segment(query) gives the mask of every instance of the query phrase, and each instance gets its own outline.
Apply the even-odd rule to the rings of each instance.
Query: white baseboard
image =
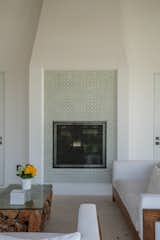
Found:
[[[111,195],[112,193],[112,187],[111,183],[53,183],[53,190],[54,194],[59,195]]]

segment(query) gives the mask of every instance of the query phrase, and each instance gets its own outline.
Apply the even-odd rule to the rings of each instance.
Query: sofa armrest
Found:
[[[94,204],[81,204],[79,209],[78,220],[78,224],[77,231],[81,233],[82,237],[82,239],[86,240],[100,240],[100,233],[98,221],[96,209],[96,205]]]
[[[158,194],[142,193],[141,196],[139,209],[140,213],[139,212],[140,224],[140,233],[141,239],[155,239],[155,226],[156,222],[160,220],[160,194]]]
[[[160,194],[152,194],[148,193],[144,193],[142,194],[141,195],[141,209],[160,209]]]
[[[154,164],[154,162],[152,161],[134,160],[132,160],[120,161],[118,160],[113,163],[113,182],[117,180],[138,179],[148,179],[152,171]]]
[[[156,221],[155,230],[155,240],[156,240],[160,239],[160,221],[158,221],[157,223]]]

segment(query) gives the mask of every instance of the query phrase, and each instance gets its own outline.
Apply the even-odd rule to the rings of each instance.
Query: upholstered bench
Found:
[[[22,232],[14,233],[16,232],[8,233],[1,233],[0,235],[0,239],[9,239],[7,240],[16,239],[31,239],[35,240],[46,239],[44,240],[51,239],[59,240],[57,239],[63,240],[61,239],[70,240],[80,240],[78,239],[85,240],[99,240],[101,239],[100,235],[100,231],[97,216],[96,205],[94,204],[81,204],[79,210],[78,218],[77,233],[70,234],[50,233],[42,233],[44,232],[38,233],[26,233]]]

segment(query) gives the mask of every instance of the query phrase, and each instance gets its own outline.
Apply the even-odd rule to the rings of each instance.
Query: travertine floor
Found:
[[[55,196],[52,207],[52,213],[50,219],[47,223],[45,228],[45,232],[58,232],[65,233],[72,232],[76,231],[77,219],[78,208],[81,203],[95,203],[97,207],[97,211],[99,216],[102,234],[102,240],[131,240],[132,238],[131,234],[126,223],[124,218],[120,210],[116,205],[116,204],[112,202],[111,197],[101,196]]]

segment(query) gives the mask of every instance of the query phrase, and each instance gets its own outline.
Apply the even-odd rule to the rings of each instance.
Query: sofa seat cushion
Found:
[[[147,192],[150,193],[156,194],[160,194],[160,163],[159,163],[155,165],[152,171],[152,173],[150,177],[149,183],[147,188]]]
[[[138,194],[146,192],[146,190],[148,186],[148,180],[144,179],[142,180],[116,180],[113,184],[113,185],[117,190],[118,191],[127,193],[131,192],[129,193],[137,193],[135,194],[140,193]]]
[[[137,231],[139,231],[140,227],[139,216],[140,195],[140,194],[145,192],[147,188],[147,185],[148,181],[144,180],[116,180],[113,184],[114,187],[117,191],[118,192],[121,199],[127,209],[133,223]]]

